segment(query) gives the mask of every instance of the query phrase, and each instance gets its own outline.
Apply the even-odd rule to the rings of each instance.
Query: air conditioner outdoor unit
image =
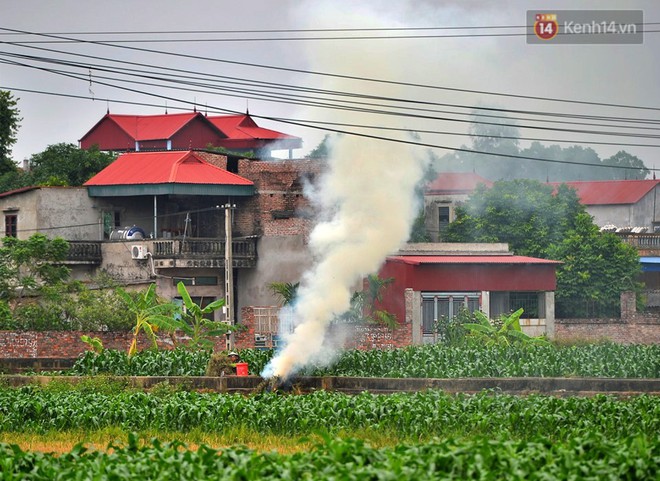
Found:
[[[148,252],[145,246],[139,245],[135,245],[131,246],[131,251],[132,259],[136,259],[140,260],[142,259],[146,259],[147,257]]]

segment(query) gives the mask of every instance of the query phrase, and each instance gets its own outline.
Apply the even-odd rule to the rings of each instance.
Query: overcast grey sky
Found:
[[[0,31],[0,52],[80,61],[82,68],[62,67],[3,55],[0,59],[30,64],[30,68],[0,63],[0,88],[31,90],[86,97],[79,99],[14,90],[23,119],[12,155],[18,162],[58,142],[77,142],[106,112],[150,114],[179,111],[176,107],[243,112],[247,109],[255,116],[285,118],[305,124],[311,120],[350,123],[350,116],[333,109],[295,105],[284,101],[292,94],[282,86],[339,89],[356,93],[403,97],[410,100],[464,105],[467,109],[452,109],[466,113],[470,106],[492,106],[500,108],[660,120],[660,33],[645,32],[643,45],[528,45],[524,36],[469,36],[438,38],[398,38],[319,40],[259,40],[255,38],[298,37],[303,33],[247,32],[256,30],[492,26],[524,26],[527,10],[598,9],[642,9],[645,23],[660,22],[660,4],[657,0],[637,1],[403,1],[329,1],[257,0],[240,2],[217,0],[112,0],[58,0],[3,0],[0,28],[46,33],[93,41],[188,39],[195,42],[118,43],[120,48],[95,44],[32,43],[19,46],[15,43],[49,38]],[[266,100],[245,92],[172,90],[152,85],[154,80],[140,79],[150,85],[120,83],[118,73],[106,73],[84,65],[112,62],[115,67],[145,71],[147,65],[180,69],[204,81],[212,76],[276,83],[278,99]],[[386,85],[347,79],[341,82],[322,76],[230,63],[226,61],[436,86],[531,96],[525,99],[424,88]],[[519,32],[513,29],[468,30],[460,29],[348,33],[312,32],[303,35],[315,37],[339,36],[456,35]],[[552,139],[660,144],[660,140],[524,129],[522,135]],[[256,118],[260,125],[302,137],[306,147],[296,154],[305,154],[319,143],[325,132],[302,126]],[[593,145],[603,159],[622,149],[642,158],[649,167],[660,168],[659,148]],[[466,123],[411,118],[406,125],[415,130],[466,132]],[[545,102],[544,97],[654,107],[656,111]],[[449,135],[421,134],[424,143],[456,147],[469,142],[467,138]],[[604,131],[658,134],[651,122],[634,131],[617,125]],[[84,78],[76,80],[36,68],[63,68]],[[381,115],[369,120],[372,125],[387,125],[387,118]],[[237,34],[201,33],[210,30],[237,30]],[[144,93],[118,89],[102,82],[124,86]],[[123,104],[118,101],[155,104],[155,107]],[[369,134],[387,136],[387,131],[363,130]],[[178,56],[142,51],[137,49],[161,50]],[[647,25],[646,30],[660,30],[660,25]],[[224,37],[241,41],[216,41]],[[451,113],[454,119],[466,117]]]

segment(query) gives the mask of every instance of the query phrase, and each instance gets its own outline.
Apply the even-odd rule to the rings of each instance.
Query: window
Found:
[[[539,294],[536,292],[510,292],[509,307],[512,312],[514,312],[520,308],[523,308],[522,318],[529,318],[534,319],[539,318]]]
[[[466,309],[471,313],[480,309],[480,293],[422,293],[422,322],[424,335],[431,335],[438,332],[438,321],[442,319],[450,321],[459,313],[461,309]]]
[[[117,229],[121,226],[121,222],[120,211],[103,211],[102,214],[104,237],[105,239],[109,239],[111,234],[113,230]]]
[[[5,214],[5,236],[10,237],[17,237],[17,218],[18,218],[17,214]]]
[[[439,229],[441,232],[446,229],[446,228],[450,222],[450,206],[440,206],[438,209]]]

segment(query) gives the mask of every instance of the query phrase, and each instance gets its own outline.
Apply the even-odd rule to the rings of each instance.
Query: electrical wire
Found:
[[[161,55],[207,61],[263,69],[342,79],[410,87],[485,95],[550,102],[557,102],[597,106],[602,106],[655,111],[660,111],[660,107],[618,104],[614,103],[588,101],[572,99],[566,99],[544,96],[536,96],[468,89],[432,85],[381,79],[326,72],[308,70],[223,59],[197,55],[187,54],[115,44],[110,42],[103,42],[79,39],[57,35],[52,35],[4,27],[0,27],[0,31],[50,38],[69,40],[74,40],[82,44],[97,45],[126,50],[153,53]],[[17,45],[21,42],[12,42]]]

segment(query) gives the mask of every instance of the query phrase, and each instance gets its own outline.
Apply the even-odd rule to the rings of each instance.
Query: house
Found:
[[[475,190],[478,185],[482,184],[488,187],[492,186],[492,182],[475,173],[463,172],[454,172],[440,174],[426,186],[424,193],[425,219],[425,227],[432,241],[437,242],[441,240],[441,233],[455,218],[455,209],[456,205],[466,201],[471,193]]]
[[[560,262],[510,254],[507,244],[434,244],[409,244],[394,255],[388,256],[378,275],[384,279],[394,279],[383,294],[382,307],[396,315],[400,322],[412,323],[413,343],[428,343],[438,341],[436,325],[440,317],[454,318],[462,308],[472,312],[479,309],[493,319],[523,307],[524,311],[521,320],[522,329],[532,336],[547,333],[552,337],[554,328],[554,292],[556,288],[556,268]]]
[[[641,232],[656,232],[660,227],[660,205],[658,193],[660,180],[651,179],[643,180],[616,180],[594,181],[578,181],[562,182],[576,191],[581,203],[586,207],[586,211],[594,218],[594,222],[601,228],[610,227],[615,231],[626,233],[635,228]],[[555,188],[563,183],[550,183]]]
[[[291,159],[293,150],[302,147],[302,139],[258,126],[249,114],[218,116],[207,116],[197,112],[171,114],[145,115],[107,114],[88,131],[79,141],[80,148],[87,149],[95,145],[102,151],[116,151],[121,152],[155,150],[195,150],[219,147],[236,152],[253,152],[259,157],[270,157],[273,150],[288,150]]]

